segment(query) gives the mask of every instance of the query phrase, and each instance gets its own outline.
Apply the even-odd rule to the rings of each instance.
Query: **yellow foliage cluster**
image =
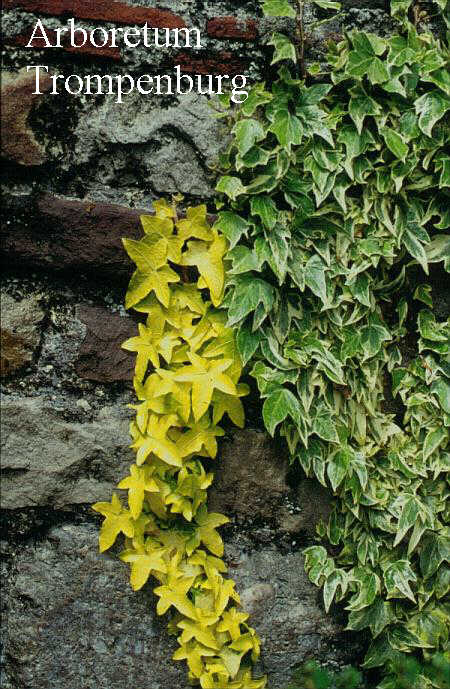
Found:
[[[100,552],[110,548],[120,533],[125,534],[126,546],[119,558],[131,565],[131,587],[138,591],[152,575],[160,583],[153,591],[158,597],[157,612],[161,615],[171,609],[170,631],[178,636],[179,648],[173,658],[187,661],[190,680],[204,689],[263,689],[267,678],[253,679],[251,663],[259,657],[259,640],[254,630],[247,625],[248,615],[239,610],[239,598],[232,581],[223,576],[227,569],[222,559],[224,543],[216,529],[228,521],[223,515],[208,512],[206,505],[207,489],[214,477],[204,466],[217,455],[217,438],[225,432],[217,425],[225,414],[238,426],[244,426],[244,413],[240,397],[248,393],[246,386],[239,383],[241,364],[232,332],[225,324],[225,313],[218,310],[224,290],[223,257],[227,249],[226,239],[208,225],[205,205],[188,209],[185,219],[178,218],[175,200],[172,205],[162,200],[154,203],[155,216],[142,216],[144,236],[140,241],[125,239],[123,244],[137,268],[132,277],[126,297],[126,306],[146,315],[146,323],[139,324],[139,334],[123,343],[123,348],[137,353],[134,383],[138,404],[132,406],[137,411],[130,427],[136,458],[129,475],[117,487],[128,491],[128,508],[114,494],[110,503],[97,503],[92,507],[105,517],[99,536]]]

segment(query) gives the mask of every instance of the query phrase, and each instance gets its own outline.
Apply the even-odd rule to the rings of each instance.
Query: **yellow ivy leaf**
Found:
[[[147,370],[148,363],[151,362],[154,367],[158,368],[160,363],[158,353],[154,344],[152,331],[140,322],[138,325],[139,335],[128,339],[122,344],[122,348],[128,351],[137,352],[137,355],[135,367],[136,375],[139,381],[142,381]]]
[[[207,241],[211,241],[214,237],[213,233],[207,220],[207,209],[205,204],[199,206],[188,208],[186,212],[186,218],[179,220],[176,224],[178,232],[178,236],[183,239],[183,241],[191,237]]]
[[[251,685],[244,684],[239,680],[230,680],[228,673],[209,672],[201,676],[200,681],[201,689],[249,689]],[[264,685],[260,686],[264,688]]]
[[[172,303],[178,311],[187,308],[195,314],[205,315],[207,307],[196,285],[192,284],[184,283],[174,287],[172,294]]]
[[[228,632],[232,641],[237,640],[241,635],[240,625],[246,622],[249,617],[249,614],[240,612],[234,607],[229,610],[225,610],[220,621],[217,626],[217,630],[220,632]]]
[[[205,414],[200,420],[183,433],[177,443],[177,447],[182,457],[185,457],[191,454],[200,453],[203,447],[206,451],[208,457],[215,458],[217,454],[217,442],[216,438],[224,435],[225,433],[223,429],[215,425],[211,425],[210,421]]]
[[[103,515],[105,519],[101,527],[99,538],[99,542],[100,552],[104,552],[113,545],[119,533],[123,533],[130,538],[134,536],[134,526],[129,511],[123,508],[117,495],[113,492],[111,503],[105,502],[101,502],[95,503],[91,508]]]
[[[205,626],[198,622],[193,622],[189,620],[183,620],[176,625],[184,632],[178,637],[182,644],[185,644],[194,639],[204,646],[217,650],[220,650],[216,639],[212,631]]]
[[[217,527],[229,522],[228,518],[218,513],[208,513],[206,507],[202,506],[197,513],[195,520],[197,524],[196,530],[188,543],[187,551],[189,556],[202,542],[210,552],[219,557],[223,556],[223,542],[220,536],[216,530]]]
[[[191,352],[189,356],[192,365],[182,367],[174,376],[174,381],[185,382],[190,382],[192,385],[192,407],[195,421],[200,419],[209,407],[214,389],[218,389],[228,394],[236,395],[237,393],[235,385],[231,379],[223,373],[231,364],[232,360],[215,360],[209,361],[202,358]]]
[[[227,568],[225,564],[221,559],[211,555],[202,550],[197,550],[188,558],[188,562],[198,565],[201,565],[205,572],[208,578],[215,576],[219,572],[223,573],[227,571]]]
[[[181,420],[187,423],[189,419],[191,411],[191,386],[187,383],[175,382],[173,371],[158,369],[157,373],[160,377],[164,385],[164,389],[170,392],[172,399],[173,412],[175,410]]]
[[[194,578],[192,577],[187,579],[180,579],[176,582],[173,582],[172,586],[163,585],[154,589],[154,593],[160,598],[157,604],[157,614],[162,616],[172,606],[176,608],[181,614],[193,620],[197,619],[196,609],[192,602],[187,597],[187,593],[192,585]]]
[[[145,435],[142,435],[130,446],[137,450],[136,462],[139,466],[143,464],[150,453],[153,453],[165,462],[170,465],[182,467],[182,459],[175,444],[167,438],[167,434],[168,428],[177,422],[177,415],[159,416],[151,413],[148,423]]]
[[[176,218],[176,213],[174,207],[168,203],[165,199],[160,199],[159,200],[155,200],[152,204],[155,211],[156,217],[167,218]]]
[[[150,542],[149,546],[145,546],[137,550],[126,550],[121,553],[119,557],[123,561],[131,564],[130,585],[135,592],[143,587],[154,570],[164,573],[168,570],[163,558],[165,552],[165,548],[154,549],[154,545]]]
[[[174,228],[174,224],[169,216],[153,215],[142,215],[140,218],[143,229],[146,235],[150,235],[154,234],[168,238],[173,234]]]
[[[145,491],[154,492],[158,492],[159,488],[155,481],[151,476],[155,468],[146,466],[141,468],[133,464],[130,468],[130,475],[122,480],[118,485],[118,489],[128,489],[128,502],[133,519],[137,519],[141,513],[145,494]]]
[[[231,649],[225,646],[220,652],[219,655],[232,678],[235,678],[240,668],[241,661],[244,654],[244,652],[238,652]]]
[[[127,253],[136,264],[137,268],[131,279],[126,297],[126,308],[130,308],[144,299],[150,292],[154,291],[158,299],[164,306],[168,307],[170,302],[170,290],[168,284],[178,282],[181,278],[166,264],[167,256],[167,242],[164,238],[156,242],[151,242],[148,237],[140,241],[126,239],[122,240]]]
[[[199,678],[202,676],[204,667],[202,658],[206,656],[216,656],[216,651],[208,648],[194,641],[190,641],[189,643],[180,645],[182,646],[172,655],[174,660],[187,660],[189,669],[195,678]]]
[[[182,265],[192,266],[196,266],[200,274],[210,291],[211,299],[214,306],[219,306],[221,301],[224,284],[224,274],[223,257],[227,250],[227,243],[226,239],[215,231],[213,243],[209,244],[201,241],[191,241],[187,243],[188,248],[182,257]]]
[[[215,424],[219,423],[225,413],[226,413],[234,424],[240,428],[244,428],[245,422],[245,415],[243,406],[239,397],[244,396],[248,394],[248,386],[242,384],[237,386],[237,392],[238,396],[231,396],[217,390],[214,393],[212,398],[213,410],[213,423]]]
[[[228,605],[231,597],[236,603],[240,603],[240,599],[239,596],[235,590],[235,585],[234,581],[230,579],[224,580],[218,575],[216,579],[215,592],[215,610],[218,615],[221,616]]]

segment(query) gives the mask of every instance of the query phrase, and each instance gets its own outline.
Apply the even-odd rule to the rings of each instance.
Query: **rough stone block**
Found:
[[[43,96],[35,93],[35,80],[34,71],[27,72],[25,68],[16,73],[2,73],[2,79],[1,98],[2,102],[1,117],[1,148],[2,156],[20,165],[29,166],[42,165],[46,160],[46,155],[43,147],[37,140],[29,124],[28,120],[32,109]],[[46,73],[42,73],[40,82],[41,86],[40,90],[43,94],[50,89],[51,83],[50,76]]]
[[[129,448],[128,420],[112,407],[103,408],[93,420],[84,422],[65,420],[76,412],[75,401],[72,408],[55,409],[55,405],[41,397],[19,398],[4,397],[2,402],[1,435],[2,475],[1,508],[9,509],[42,506],[62,507],[75,504],[89,504],[98,500],[109,500],[112,492],[118,481],[128,474],[128,468],[133,460],[133,454]]]
[[[1,339],[0,372],[2,377],[12,375],[31,362],[34,354],[40,342],[40,334],[39,325],[44,317],[44,313],[40,307],[37,297],[30,297],[17,301],[7,294],[2,294],[0,299],[1,311],[1,324],[0,335]]]
[[[87,329],[86,336],[80,348],[78,358],[75,364],[75,369],[78,375],[83,378],[103,383],[109,383],[117,381],[132,381],[134,370],[135,355],[122,349],[121,345],[126,339],[137,335],[137,326],[134,320],[113,314],[103,308],[86,306],[80,306],[77,310],[77,317],[85,324]]]
[[[232,16],[224,16],[222,17],[215,17],[207,22],[207,33],[210,37],[218,39],[228,39],[248,41],[253,41],[257,39],[258,33],[257,23],[254,19],[241,20]]]
[[[99,555],[97,551],[98,529],[94,526],[68,524],[52,529],[42,542],[23,548],[17,558],[10,576],[11,586],[7,598],[9,612],[5,625],[5,656],[7,660],[4,689],[81,689],[127,689],[141,686],[144,677],[146,689],[187,689],[185,664],[170,661],[177,644],[165,632],[165,618],[156,618],[155,601],[150,584],[135,594],[128,585],[128,567],[110,555]],[[303,569],[302,555],[298,553],[281,556],[273,547],[249,554],[237,539],[227,545],[225,558],[233,560],[233,574],[244,605],[252,615],[250,620],[264,641],[260,670],[269,673],[270,689],[279,689],[287,683],[294,665],[319,654],[322,646],[338,638],[342,629],[317,605],[317,590],[308,581]],[[328,653],[328,660],[339,657],[339,653]]]
[[[167,10],[150,8],[143,6],[129,4],[118,0],[5,0],[3,4],[4,9],[21,9],[25,11],[55,16],[66,16],[82,19],[105,21],[127,24],[144,24],[148,22],[149,26],[156,28],[185,28],[184,20]]]

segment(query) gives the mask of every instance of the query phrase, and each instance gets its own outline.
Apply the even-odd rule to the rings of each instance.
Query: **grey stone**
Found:
[[[17,301],[7,294],[1,294],[1,376],[7,376],[13,374],[32,361],[34,354],[40,343],[40,334],[39,325],[44,317],[44,313],[40,306],[38,297],[30,296]]]
[[[23,548],[15,563],[11,576],[12,584],[7,597],[9,611],[5,627],[5,653],[7,661],[2,685],[3,689],[124,689],[144,686],[148,689],[186,689],[184,666],[180,663],[174,664],[170,658],[177,644],[166,633],[164,623],[159,620],[154,612],[154,599],[150,588],[134,594],[129,585],[126,566],[110,555],[98,555],[98,529],[92,525],[66,526],[51,529],[45,541],[36,546]]]
[[[298,552],[282,555],[274,548],[266,548],[257,552],[248,552],[237,543],[231,543],[226,548],[226,553],[236,566],[231,570],[244,609],[251,614],[250,623],[254,626],[261,638],[262,644],[261,665],[264,672],[269,675],[269,689],[280,689],[287,684],[296,665],[310,658],[324,657],[324,648],[337,641],[342,629],[330,615],[326,615],[318,603],[318,590],[310,583],[304,570],[302,553]],[[326,650],[326,660],[340,660],[339,653]]]
[[[93,420],[82,423],[64,419],[72,414],[79,415],[81,411],[73,399],[73,407],[57,410],[41,397],[3,399],[2,412],[1,452],[2,456],[2,484],[1,507],[12,509],[50,505],[60,508],[66,505],[91,503],[100,500],[109,500],[114,487],[119,480],[128,474],[128,468],[134,457],[129,449],[128,423],[116,407],[104,407]]]
[[[21,548],[10,574],[10,588],[6,600],[9,611],[5,626],[6,671],[4,689],[127,689],[141,686],[145,677],[145,689],[186,689],[184,664],[170,661],[177,643],[165,632],[165,621],[157,618],[150,583],[138,593],[133,593],[128,583],[127,567],[109,554],[99,555],[97,551],[98,527],[86,524],[52,528],[43,542]],[[308,581],[303,569],[303,559],[300,552],[283,556],[271,548],[248,554],[244,544],[235,539],[226,549],[226,558],[234,562],[233,574],[245,608],[251,613],[250,623],[255,626],[263,641],[261,669],[269,674],[270,689],[280,689],[289,678],[294,665],[306,658],[320,655],[321,648],[339,635],[342,629],[317,605],[317,591]]]
[[[209,194],[211,190],[205,179],[205,174],[197,158],[209,165],[216,161],[219,152],[226,142],[223,126],[219,120],[215,119],[206,99],[196,94],[187,94],[173,99],[173,104],[163,107],[132,93],[127,99],[126,106],[118,106],[113,96],[107,96],[100,107],[88,107],[82,115],[75,132],[76,141],[74,154],[77,166],[100,156],[103,183],[111,184],[115,166],[124,167],[128,148],[145,173],[145,182],[153,184],[158,193],[165,193],[177,190],[194,195]],[[111,163],[106,171],[104,161],[111,159]],[[149,144],[160,151],[147,149]]]

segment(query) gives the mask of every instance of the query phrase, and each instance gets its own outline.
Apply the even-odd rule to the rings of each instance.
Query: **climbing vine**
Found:
[[[293,39],[279,32],[271,38],[278,75],[269,83],[256,85],[245,103],[229,114],[234,139],[222,157],[223,174],[218,183],[218,220],[210,227],[204,206],[189,209],[181,220],[174,203],[154,202],[155,215],[143,217],[144,239],[123,241],[137,268],[130,282],[125,304],[147,318],[124,347],[137,353],[134,385],[138,401],[130,428],[137,460],[118,489],[128,490],[128,508],[114,495],[111,502],[93,506],[106,518],[100,532],[100,550],[111,548],[120,532],[126,537],[121,559],[131,564],[131,585],[136,590],[155,577],[158,614],[171,610],[170,628],[180,643],[174,659],[187,659],[190,679],[205,689],[259,689],[267,680],[253,678],[251,664],[259,656],[259,640],[239,607],[233,581],[224,578],[223,543],[216,529],[228,519],[207,511],[206,496],[224,413],[239,427],[245,422],[241,399],[248,389],[239,381],[243,365],[250,367],[264,401],[262,413],[268,432],[284,437],[292,460],[331,491],[336,501],[329,522],[318,526],[319,544],[305,550],[305,565],[311,581],[322,588],[326,611],[335,602],[345,602],[349,630],[369,630],[373,638],[363,666],[382,669],[381,689],[398,688],[399,667],[409,671],[410,654],[421,651],[425,660],[447,647],[449,628],[450,553],[448,484],[450,407],[449,324],[436,316],[427,275],[433,263],[444,273],[450,270],[449,204],[450,158],[448,154],[450,95],[448,40],[438,39],[420,26],[421,11],[411,0],[392,0],[392,14],[399,22],[398,34],[385,38],[355,30],[329,46],[328,65],[305,65],[303,1],[264,0],[264,13],[294,19]],[[444,688],[446,680],[440,669],[426,672],[414,665],[414,686]],[[448,25],[448,3],[440,0],[434,6]],[[314,0],[324,10],[340,9],[337,2]]]
[[[224,284],[223,257],[227,249],[227,240],[208,224],[205,205],[188,209],[185,218],[179,218],[175,206],[159,200],[154,205],[155,215],[141,217],[145,236],[139,241],[124,239],[124,246],[137,268],[131,279],[125,305],[146,316],[145,322],[139,323],[139,334],[123,343],[124,349],[137,353],[134,383],[138,403],[132,406],[136,413],[129,427],[137,459],[117,488],[128,491],[128,507],[114,494],[110,503],[96,503],[93,508],[105,517],[99,539],[101,552],[111,548],[119,534],[125,535],[125,547],[119,557],[131,566],[131,587],[140,590],[150,577],[156,579],[157,614],[172,613],[168,629],[177,636],[179,647],[173,659],[187,661],[190,679],[205,689],[262,689],[266,684],[265,678],[253,679],[251,662],[259,657],[259,639],[247,623],[248,615],[238,609],[239,598],[232,581],[224,576],[227,569],[223,559],[223,543],[216,529],[228,521],[223,515],[208,512],[206,505],[207,489],[213,479],[210,463],[217,455],[217,438],[225,434],[219,423],[225,414],[238,426],[244,426],[244,413],[240,397],[248,393],[247,387],[239,381],[242,366],[225,313],[217,309],[221,302]]]
[[[393,667],[406,655],[421,650],[425,658],[448,645],[449,619],[450,558],[448,485],[450,405],[449,324],[436,318],[427,277],[431,263],[450,269],[449,205],[450,159],[448,154],[450,93],[448,40],[440,40],[410,21],[419,17],[411,1],[393,1],[392,14],[399,19],[399,33],[388,38],[353,30],[339,43],[330,42],[327,69],[314,64],[309,74],[296,64],[303,53],[296,42],[303,33],[297,29],[295,41],[282,34],[273,35],[274,65],[281,65],[273,82],[256,86],[242,107],[231,115],[234,138],[222,161],[224,173],[218,184],[220,214],[216,226],[230,241],[228,281],[224,302],[244,365],[250,362],[263,402],[263,418],[268,431],[285,437],[292,460],[331,491],[336,501],[328,524],[319,524],[318,535],[323,542],[304,551],[310,580],[322,588],[326,611],[335,602],[345,602],[350,630],[370,629],[373,639],[365,659],[364,668],[380,667],[385,674],[381,689],[396,689]],[[303,3],[290,4],[287,0],[266,0],[263,7],[267,15],[293,17],[297,27],[303,26]],[[439,679],[420,674],[416,687],[444,686]],[[448,4],[441,0],[433,6],[448,25]],[[386,402],[393,397],[402,402],[402,410],[389,414]]]

